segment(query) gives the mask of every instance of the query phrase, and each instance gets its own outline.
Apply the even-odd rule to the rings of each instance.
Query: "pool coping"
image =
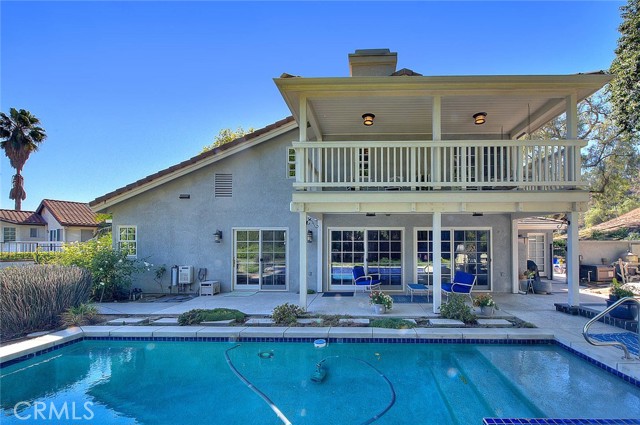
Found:
[[[86,326],[84,327],[73,327],[32,339],[0,347],[0,368],[5,367],[83,340],[130,340],[226,342],[311,342],[317,339],[325,339],[329,342],[342,343],[406,343],[521,344],[555,344],[633,385],[640,388],[640,362],[636,360],[626,360],[622,358],[622,351],[616,348],[596,350],[581,337],[562,331],[554,331],[537,328],[426,328],[398,329],[343,327],[229,327],[191,326]]]

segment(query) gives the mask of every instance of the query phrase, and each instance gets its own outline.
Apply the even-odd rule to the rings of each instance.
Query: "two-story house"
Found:
[[[285,74],[274,80],[293,116],[93,200],[90,204],[94,211],[112,213],[115,243],[152,262],[208,268],[208,277],[222,281],[223,291],[256,290],[279,290],[299,292],[301,305],[306,306],[307,291],[353,291],[352,266],[362,265],[371,273],[381,273],[383,291],[404,291],[408,283],[423,282],[434,286],[434,311],[440,310],[440,283],[461,269],[477,276],[477,291],[516,292],[518,283],[518,220],[530,216],[565,213],[568,218],[570,304],[577,305],[577,214],[585,208],[589,195],[581,178],[580,150],[587,142],[577,138],[577,104],[611,80],[603,72],[571,75],[472,76],[424,76],[408,69],[396,70],[397,55],[386,49],[359,50],[349,55],[350,77],[306,78]],[[531,140],[526,136],[563,112],[567,114],[567,138],[562,140]],[[150,275],[142,285],[150,291],[153,287]]]

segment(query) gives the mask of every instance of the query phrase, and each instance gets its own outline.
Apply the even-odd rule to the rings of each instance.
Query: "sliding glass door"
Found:
[[[441,236],[441,259],[442,267],[441,272],[443,281],[447,282],[451,280],[453,274],[458,270],[473,274],[477,277],[477,289],[491,290],[491,229],[442,229]],[[418,229],[416,233],[416,280],[420,283],[433,285],[433,231],[428,229]]]
[[[353,278],[352,271],[354,266],[363,266],[367,274],[378,274],[382,282],[382,289],[389,290],[401,290],[403,281],[402,270],[402,229],[359,229],[331,228],[329,232],[329,241],[330,255],[329,274],[330,278],[329,290],[353,290]]]

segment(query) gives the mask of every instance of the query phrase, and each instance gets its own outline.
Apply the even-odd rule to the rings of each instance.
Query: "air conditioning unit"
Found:
[[[192,284],[193,282],[194,274],[194,270],[193,266],[179,266],[179,274],[178,283],[182,285],[187,284]]]

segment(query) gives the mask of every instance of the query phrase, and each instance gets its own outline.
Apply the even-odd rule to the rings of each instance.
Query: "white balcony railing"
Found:
[[[8,242],[0,242],[0,253],[17,253],[40,252],[54,252],[61,251],[64,242],[40,241],[10,241]]]
[[[552,140],[520,141],[510,140],[488,141],[384,141],[354,142],[350,141],[328,142],[293,142],[296,155],[296,189],[337,190],[353,189],[374,190],[412,190],[423,189],[440,190],[463,189],[481,190],[486,189],[559,190],[580,187],[586,184],[580,178],[580,149],[587,144],[581,140]]]

